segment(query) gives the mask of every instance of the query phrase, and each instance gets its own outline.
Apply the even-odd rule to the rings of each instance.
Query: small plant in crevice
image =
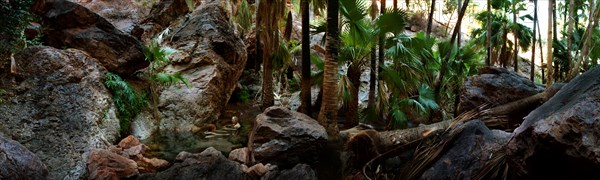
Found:
[[[143,50],[146,60],[150,62],[150,64],[146,72],[143,76],[150,85],[150,97],[152,105],[154,118],[160,123],[160,118],[158,109],[159,87],[171,86],[180,83],[185,84],[188,88],[190,85],[187,79],[179,72],[171,74],[164,72],[164,68],[171,63],[169,56],[178,51],[169,47],[164,47],[160,45],[163,41],[163,37],[167,35],[170,29],[166,29],[166,30],[162,32],[147,45]]]
[[[113,100],[118,112],[119,123],[120,127],[120,135],[125,135],[129,130],[130,125],[131,121],[136,115],[140,113],[142,109],[148,106],[148,101],[145,95],[136,91],[131,85],[116,74],[108,72],[105,76],[105,80],[104,83],[107,88],[113,95]]]

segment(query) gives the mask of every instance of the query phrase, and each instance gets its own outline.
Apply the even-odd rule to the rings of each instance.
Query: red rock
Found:
[[[148,148],[147,146],[143,144],[139,144],[139,145],[134,146],[130,148],[126,149],[122,151],[122,155],[126,157],[132,157],[143,154]]]
[[[170,165],[168,161],[162,159],[152,158],[150,159],[145,157],[141,157],[141,158],[136,160],[136,164],[137,163],[139,167],[138,168],[141,174],[142,173],[153,173],[158,172],[158,170],[168,167]]]
[[[243,164],[249,164],[249,151],[247,147],[243,147],[245,148],[240,148],[232,150],[229,155],[228,159],[234,161],[239,162]]]
[[[89,175],[89,179],[95,180],[114,179],[120,179],[132,177],[139,174],[138,167],[135,161],[132,160],[106,150],[99,149],[91,152],[87,162],[87,167]]]
[[[128,149],[135,146],[142,144],[137,138],[131,135],[129,135],[118,143],[118,146],[124,149]]]

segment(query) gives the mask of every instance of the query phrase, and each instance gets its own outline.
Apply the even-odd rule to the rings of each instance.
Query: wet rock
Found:
[[[238,162],[242,164],[249,164],[250,150],[246,147],[243,148],[235,149],[230,152],[229,155],[228,159],[234,161]]]
[[[242,165],[229,160],[218,151],[211,147],[202,152],[197,154],[193,154],[185,152],[180,153],[177,157],[177,161],[174,165],[163,171],[157,173],[150,177],[143,177],[149,179],[219,179],[228,180],[245,179],[246,175],[242,170]]]
[[[165,71],[172,73],[179,72],[190,81],[190,87],[182,86],[173,86],[165,88],[160,95],[159,108],[161,117],[160,126],[161,132],[190,132],[194,126],[201,127],[206,124],[216,123],[220,114],[225,107],[233,91],[242,72],[246,59],[245,47],[241,39],[234,34],[233,29],[228,17],[224,16],[224,11],[219,2],[214,0],[205,2],[192,13],[182,27],[173,27],[174,33],[165,44],[180,51],[172,56],[173,64],[166,67]],[[143,133],[155,131],[157,126],[151,116],[142,115],[133,120],[134,134],[144,140],[151,133]],[[153,128],[148,130],[143,128]]]
[[[539,179],[600,179],[600,142],[600,94],[600,68],[594,68],[577,77],[567,84],[550,99],[527,116],[521,126],[516,129],[511,140],[508,145],[508,158],[515,169],[522,169],[525,177]]]
[[[112,24],[118,29],[128,34],[130,34],[136,24],[141,23],[139,22],[149,14],[149,8],[144,7],[145,5],[140,2],[134,1],[112,0],[69,0],[79,4],[87,8],[97,14],[101,16]]]
[[[317,179],[316,174],[313,169],[309,166],[305,164],[298,164],[291,169],[287,169],[278,171],[279,170],[273,170],[266,173],[261,179],[262,180],[273,180],[284,179],[305,180],[315,180]]]
[[[84,7],[78,4],[72,2],[61,0],[41,0],[35,2],[31,10],[42,18],[42,26],[46,35],[48,44],[57,48],[71,47],[85,51],[91,56],[98,60],[107,70],[123,75],[130,75],[138,70],[148,66],[143,53],[143,46],[140,41],[131,36],[124,33],[116,28],[104,18]]]
[[[139,174],[138,169],[136,162],[132,160],[106,150],[95,150],[90,153],[88,160],[87,166],[89,173],[89,179],[93,179],[97,180],[102,179],[120,179],[129,178]]]
[[[31,152],[26,148],[17,142],[6,137],[0,132],[0,179],[47,179],[48,171],[46,167],[36,155]]]
[[[61,50],[50,47],[37,46],[27,48],[21,53],[15,56],[17,67],[17,74],[0,73],[0,83],[7,94],[5,103],[0,103],[0,132],[17,141],[34,153],[47,165],[49,173],[48,179],[77,179],[86,177],[86,159],[92,149],[106,149],[114,142],[119,131],[119,121],[116,117],[116,112],[110,92],[104,87],[103,80],[106,70],[94,59],[84,52],[74,49]]]
[[[430,168],[423,173],[421,179],[469,179],[481,170],[485,163],[490,160],[490,155],[495,153],[502,148],[510,138],[510,134],[502,131],[496,130],[491,131],[486,127],[484,123],[478,120],[472,120],[464,124],[459,125],[451,131],[462,131],[455,138],[455,140],[449,148]],[[453,132],[447,133],[452,135]]]
[[[279,166],[290,167],[301,162],[310,163],[317,157],[321,149],[327,142],[327,135],[325,129],[315,120],[301,113],[296,112],[280,107],[270,107],[256,117],[256,123],[253,130],[250,135],[249,141],[254,159],[258,162],[275,164]]]

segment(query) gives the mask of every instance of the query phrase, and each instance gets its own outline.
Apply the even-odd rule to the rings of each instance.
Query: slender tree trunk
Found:
[[[514,70],[515,72],[519,72],[518,65],[518,55],[519,51],[518,50],[518,40],[517,36],[516,31],[513,32],[514,40],[513,45],[514,47],[513,54],[514,52],[513,56],[514,60],[513,58],[514,64],[513,62]],[[514,2],[512,3],[513,17],[513,23],[516,24],[517,22],[517,17],[516,4],[518,4]]]
[[[540,61],[542,65],[544,61],[544,52],[542,44],[541,29],[539,21],[536,25],[538,30],[537,38],[538,40],[538,47],[540,47]],[[545,84],[545,77],[546,77],[544,73],[544,68],[541,68],[541,76],[542,84]]]
[[[548,51],[547,54],[547,65],[546,63],[547,75],[546,88],[549,88],[552,84],[553,64],[552,66],[553,52],[552,46],[553,42],[553,22],[554,24],[553,18],[554,0],[550,0],[549,6],[548,9],[548,40],[547,47]]]
[[[293,27],[293,19],[291,11],[288,11],[286,22],[284,34],[283,36],[286,41],[288,41],[290,40]]]
[[[410,9],[410,0],[405,0],[406,10],[407,11],[411,10]]]
[[[428,22],[427,31],[426,30],[427,37],[430,37],[430,35],[432,31],[432,27],[433,17],[435,9],[435,6],[436,0],[431,0],[431,5],[429,14],[428,18]]]
[[[382,85],[381,84],[383,80],[383,76],[382,75],[385,58],[385,53],[384,49],[385,45],[385,34],[381,34],[379,35],[378,60],[378,71],[377,76],[378,80],[378,84]],[[380,9],[380,14],[384,14],[386,10],[385,8],[386,6],[386,0],[381,0]],[[379,113],[377,119],[383,119],[383,113]],[[379,96],[383,95],[380,92]],[[379,88],[378,91],[380,91]]]
[[[486,40],[487,49],[486,66],[491,66],[491,58],[492,53],[491,44],[491,0],[487,0],[487,27],[486,36],[487,42]]]
[[[598,11],[595,6],[594,0],[589,0],[590,5],[589,9],[590,13],[588,17],[588,24],[586,28],[585,35],[585,40],[583,45],[581,48],[581,53],[578,58],[571,72],[569,79],[573,78],[580,72],[580,68],[583,61],[587,61],[587,55],[589,55],[589,48],[591,41],[591,36],[593,35],[593,31],[597,23],[598,13]]]
[[[344,126],[346,128],[350,128],[355,126],[358,125],[358,110],[359,98],[358,94],[360,86],[360,78],[361,74],[360,67],[358,64],[353,63],[353,65],[352,63],[348,69],[347,74],[347,75],[349,79],[352,84],[352,86],[350,89],[351,98],[348,105],[348,110],[346,113],[346,120]]]
[[[537,15],[537,0],[534,0],[534,8],[533,33],[532,53],[530,71],[530,80],[533,82],[535,82],[535,54],[536,48],[535,44],[537,39],[536,38],[536,33]]]
[[[310,23],[309,10],[309,0],[301,0],[302,26],[302,42],[301,46],[302,50],[301,55],[302,53],[302,59],[301,74],[302,78],[301,83],[301,100],[302,98],[301,107],[301,112],[309,116],[312,116],[311,101],[311,78],[310,47],[310,36],[309,27]]]
[[[436,102],[440,102],[439,96],[441,91],[442,83],[444,77],[447,70],[447,64],[449,60],[451,51],[449,51],[444,57],[442,60],[442,64],[441,65],[439,74],[434,83],[434,92]],[[459,13],[457,24],[453,31],[450,42],[451,45],[454,45],[457,36],[459,31],[461,31],[456,27],[460,27],[463,18],[467,7],[469,2],[469,0],[465,0],[462,8]]]
[[[458,27],[459,31],[458,30],[457,41],[457,47],[460,48],[461,46],[461,37],[462,33],[461,32],[461,28],[462,26],[457,24],[456,26]],[[458,5],[457,6],[459,11],[457,12],[460,13],[460,9],[462,9],[462,0],[458,0],[457,4],[458,2]]]
[[[326,50],[327,48],[326,60],[324,66],[323,89],[323,101],[318,118],[319,123],[325,127],[329,136],[332,140],[337,139],[339,132],[337,125],[338,99],[336,86],[338,82],[337,77],[338,65],[337,61],[338,57],[339,39],[338,23],[339,5],[339,1],[332,0],[334,1],[328,1],[327,14],[327,41]]]
[[[378,69],[377,70],[376,48],[374,47],[372,48],[371,49],[370,70],[369,91],[368,98],[368,108],[373,108],[375,107],[376,95],[375,97],[376,88],[376,84],[377,76],[376,72]],[[371,17],[372,21],[374,21],[376,17],[376,8],[377,10],[376,2],[377,1],[373,0],[371,4]]]
[[[458,106],[460,102],[460,86],[455,86],[453,92],[455,97],[454,98],[454,108],[453,112],[455,118],[456,117],[459,115],[458,112]],[[457,40],[456,40],[457,47],[460,51],[461,45],[461,25],[459,24],[457,24],[455,28],[458,28]],[[462,3],[461,5],[462,0],[458,0],[457,5],[458,9],[458,13],[460,13],[460,11],[462,8]],[[462,71],[462,66],[459,66],[459,71]],[[462,59],[459,59],[460,62],[462,62]]]
[[[572,51],[572,47],[573,41],[572,43],[573,25],[573,19],[575,15],[575,0],[570,0],[568,9],[569,11],[567,18],[568,16],[568,27],[567,32],[568,36],[567,43],[567,60],[571,65],[573,64]],[[570,74],[570,70],[567,70],[568,75]]]

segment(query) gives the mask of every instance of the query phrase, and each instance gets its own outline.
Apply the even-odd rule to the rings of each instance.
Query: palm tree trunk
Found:
[[[347,75],[352,85],[350,89],[350,93],[352,97],[348,103],[348,109],[346,113],[346,120],[344,126],[346,128],[354,127],[354,126],[358,125],[358,112],[359,96],[358,96],[360,85],[360,78],[361,74],[359,65],[355,63],[352,63],[348,69],[347,74]]]
[[[486,66],[491,66],[491,58],[492,53],[491,46],[491,0],[487,0],[487,29],[486,34],[487,44],[487,49]]]
[[[395,10],[399,9],[397,7],[398,1],[399,0],[393,0],[393,9]]]
[[[572,47],[573,41],[572,43],[573,24],[573,19],[575,15],[575,0],[570,0],[568,10],[569,10],[568,21],[568,27],[567,32],[568,36],[567,43],[567,60],[572,66],[573,62],[572,55],[571,53],[572,51]],[[570,74],[569,70],[567,70],[567,74]]]
[[[513,55],[513,59],[514,63],[513,64],[515,73],[519,71],[518,66],[518,39],[516,34],[513,34],[514,38],[513,47],[514,45]],[[516,3],[512,3],[513,17],[513,23],[516,24],[517,22],[517,14],[515,6],[516,8]]]
[[[535,54],[536,48],[535,44],[537,39],[536,38],[536,33],[537,15],[537,0],[534,0],[534,8],[533,33],[532,53],[530,71],[530,80],[533,82],[535,82]]]
[[[587,59],[587,55],[589,55],[589,48],[591,41],[591,37],[594,29],[597,23],[598,16],[599,16],[597,8],[595,7],[594,0],[589,0],[590,5],[589,9],[590,13],[588,17],[588,26],[586,27],[585,36],[585,40],[583,45],[581,49],[581,53],[578,58],[571,72],[569,79],[573,78],[579,73],[582,62],[586,59]]]
[[[436,0],[431,0],[431,5],[429,14],[428,19],[428,24],[426,33],[427,37],[430,37],[431,31],[432,33],[432,29],[433,15],[435,10],[435,6]]]
[[[546,66],[547,72],[546,88],[549,88],[552,84],[552,78],[553,64],[552,66],[553,52],[552,48],[553,40],[553,12],[552,12],[554,5],[554,0],[550,0],[549,6],[548,19],[548,37],[547,50],[548,48],[547,57],[547,62]]]
[[[332,1],[328,1],[327,6],[327,41],[326,50],[327,48],[326,60],[324,64],[323,91],[323,101],[318,118],[319,123],[325,127],[331,140],[337,139],[339,132],[337,125],[338,99],[337,92],[337,79],[338,65],[337,61],[338,57],[339,39],[338,23],[339,5],[339,1],[334,0]]]
[[[460,48],[461,44],[461,26],[459,25],[457,25],[458,29],[459,29],[457,37],[457,47]],[[458,10],[462,9],[462,0],[458,0],[457,4]],[[459,12],[460,14],[460,11]]]
[[[310,36],[309,27],[310,23],[309,10],[309,0],[301,0],[302,26],[302,42],[301,46],[302,50],[301,55],[302,53],[302,59],[301,74],[302,78],[301,83],[301,109],[300,107],[301,112],[309,116],[312,116],[311,101],[311,73],[310,66],[311,68],[310,57]]]
[[[293,27],[293,19],[291,11],[288,11],[285,27],[285,29],[283,37],[286,41],[288,41],[290,40]]]
[[[368,108],[374,108],[375,106],[375,98],[377,74],[376,75],[377,67],[376,50],[373,46],[373,48],[371,48],[370,71],[369,90],[368,99]],[[374,21],[376,17],[376,11],[377,7],[376,5],[376,1],[373,0],[371,6],[371,19]]]

